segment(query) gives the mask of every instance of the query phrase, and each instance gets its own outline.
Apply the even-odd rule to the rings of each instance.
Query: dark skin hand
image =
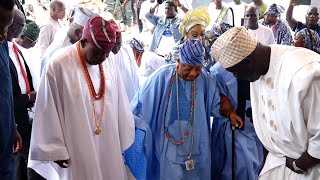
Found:
[[[242,118],[236,114],[236,111],[235,111],[233,106],[231,102],[229,101],[227,101],[220,104],[220,114],[225,117],[229,118],[231,120],[231,124],[237,128],[242,128],[244,123],[243,122]]]
[[[13,152],[16,153],[21,150],[22,146],[22,139],[17,129],[18,128],[15,128],[14,143]]]
[[[62,168],[68,168],[69,162],[68,164],[68,160],[60,160],[56,161],[53,161],[60,166]]]
[[[305,152],[297,159],[296,160],[288,157],[286,157],[286,166],[293,171],[294,171],[293,165],[293,161],[297,162],[296,163],[296,166],[305,171],[306,171],[311,168],[319,164],[320,163],[320,159],[317,159],[309,155],[308,152]]]
[[[29,94],[30,97],[29,100],[30,103],[34,103],[36,99],[36,92],[35,91],[31,91]]]

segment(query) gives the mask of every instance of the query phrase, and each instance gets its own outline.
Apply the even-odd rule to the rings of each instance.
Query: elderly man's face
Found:
[[[0,43],[1,43],[5,40],[7,36],[8,28],[13,22],[13,18],[14,12],[13,10],[10,11],[2,7],[0,7]]]
[[[177,72],[179,76],[180,77],[187,81],[192,81],[194,80],[200,75],[202,67],[203,67],[202,65],[198,65],[198,66],[188,64],[183,62],[184,61],[179,60],[178,64],[177,65]]]
[[[311,26],[313,26],[317,25],[319,18],[319,13],[318,8],[314,7],[313,7],[309,9],[305,17],[306,19],[306,23]]]

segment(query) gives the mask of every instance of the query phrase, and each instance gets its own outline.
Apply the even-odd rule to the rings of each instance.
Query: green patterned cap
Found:
[[[39,27],[36,23],[32,21],[33,22],[30,22],[26,24],[25,25],[23,29],[24,36],[25,35],[29,37],[38,38],[40,32],[40,28]]]

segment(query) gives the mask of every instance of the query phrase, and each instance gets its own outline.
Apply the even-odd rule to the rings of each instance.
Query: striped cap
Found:
[[[180,45],[179,50],[179,54],[180,60],[188,64],[195,65],[201,65],[204,60],[204,53],[205,51],[203,45],[201,41],[197,39],[189,39],[184,42],[184,43]]]
[[[94,17],[89,19],[85,25],[83,31],[83,37],[85,37],[91,44],[100,49],[111,50],[113,47],[116,41],[116,29],[114,29],[114,24],[117,24],[111,18],[109,21],[105,20],[101,17],[97,16]]]

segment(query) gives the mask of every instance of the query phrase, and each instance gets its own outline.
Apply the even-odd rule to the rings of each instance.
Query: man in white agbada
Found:
[[[65,5],[62,1],[58,0],[55,0],[50,3],[50,14],[47,21],[42,25],[40,27],[39,43],[40,53],[41,57],[42,57],[46,50],[53,41],[56,33],[62,26],[62,22],[59,22],[59,20],[62,20],[65,16]]]
[[[252,37],[244,27],[240,27],[229,30],[216,40],[211,49],[211,55],[238,78],[243,80],[247,80],[251,82],[251,102],[254,127],[259,138],[268,152],[265,164],[259,176],[259,180],[283,179],[290,180],[294,179],[305,180],[312,180],[319,179],[320,171],[320,122],[319,124],[320,106],[320,55],[307,49],[281,45],[276,45],[266,46],[259,43]]]
[[[82,36],[82,34],[83,28],[88,19],[89,19],[94,16],[98,15],[86,8],[79,7],[75,7],[75,12],[73,21],[68,28],[63,28],[59,29],[55,36],[54,40],[47,49],[41,59],[41,73],[48,63],[49,60],[52,55],[59,49],[73,44],[79,40]]]
[[[137,66],[134,57],[134,55],[129,45],[125,44],[122,44],[122,35],[120,30],[116,23],[114,29],[116,29],[116,43],[115,43],[113,48],[112,49],[112,53],[110,53],[109,57],[115,61],[119,70],[122,81],[126,90],[127,95],[130,103],[133,98],[135,94],[135,93],[139,87],[139,80],[137,72]]]
[[[139,85],[143,84],[147,77],[151,75],[151,74],[162,66],[167,64],[164,58],[151,51],[145,51],[144,45],[142,41],[138,39],[134,38],[133,38],[128,42],[131,48],[134,55],[134,58],[138,67]]]
[[[247,28],[249,33],[260,43],[267,45],[275,44],[275,42],[273,32],[271,29],[258,23],[259,17],[259,10],[257,7],[253,6],[249,6],[246,10],[244,16],[245,27]]]
[[[222,2],[222,0],[214,0],[209,4],[208,8],[210,16],[210,22],[206,29],[207,30],[211,30],[211,29],[214,25],[215,24],[226,23],[230,25],[233,25],[233,19],[232,12],[226,3]]]
[[[116,34],[113,28],[115,22],[111,20],[107,21],[99,17],[94,17],[88,20],[83,30],[83,35],[80,41],[75,44],[60,50],[53,56],[42,78],[37,98],[32,132],[29,161],[29,166],[47,179],[88,180],[123,180],[127,179],[122,153],[134,142],[134,123],[128,99],[120,77],[118,69],[115,63],[107,58],[116,40]]]

